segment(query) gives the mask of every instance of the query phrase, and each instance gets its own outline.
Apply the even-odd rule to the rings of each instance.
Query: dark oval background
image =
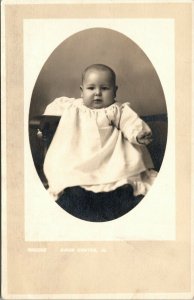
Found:
[[[159,170],[163,159],[167,137],[167,109],[163,90],[158,76],[152,64],[149,59],[140,47],[129,38],[118,32],[110,29],[102,28],[93,28],[81,31],[64,40],[51,54],[43,66],[36,81],[32,95],[29,113],[29,135],[32,154],[36,169],[45,187],[48,187],[44,176],[42,166],[45,153],[43,147],[44,142],[37,138],[37,130],[36,126],[32,126],[34,118],[44,113],[46,106],[56,98],[63,96],[79,98],[80,94],[81,75],[84,69],[88,66],[95,63],[100,63],[108,65],[115,71],[118,85],[117,99],[121,102],[129,101],[133,109],[141,116],[145,116],[150,117],[153,122],[149,123],[153,131],[154,138],[154,142],[149,146],[156,169]],[[159,119],[155,118],[157,115]]]

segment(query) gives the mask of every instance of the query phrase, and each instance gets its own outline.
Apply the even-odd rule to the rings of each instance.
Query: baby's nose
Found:
[[[96,88],[95,93],[96,95],[100,95],[101,93],[101,89],[100,88]]]

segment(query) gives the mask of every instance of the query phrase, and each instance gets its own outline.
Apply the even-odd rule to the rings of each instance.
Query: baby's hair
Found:
[[[114,71],[109,67],[103,64],[95,64],[88,66],[84,71],[82,74],[82,83],[84,82],[85,76],[88,71],[94,70],[107,71],[111,74],[112,79],[114,86],[116,83],[116,75]]]

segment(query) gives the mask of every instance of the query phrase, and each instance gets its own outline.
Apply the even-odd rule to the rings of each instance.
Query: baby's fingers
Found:
[[[152,133],[151,132],[147,132],[146,130],[146,132],[144,131],[138,134],[138,136],[139,139],[145,138],[149,137],[148,138],[152,136]]]
[[[146,137],[144,140],[145,145],[146,145],[150,144],[153,140],[151,137],[150,135],[150,137]]]
[[[145,136],[138,136],[137,139],[138,143],[146,145],[150,144],[152,141],[152,135],[147,136],[149,135]]]

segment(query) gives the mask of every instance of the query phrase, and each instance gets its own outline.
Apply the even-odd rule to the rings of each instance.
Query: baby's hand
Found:
[[[138,143],[140,144],[147,145],[151,143],[152,141],[152,133],[150,132],[142,132],[138,134],[136,138]]]

